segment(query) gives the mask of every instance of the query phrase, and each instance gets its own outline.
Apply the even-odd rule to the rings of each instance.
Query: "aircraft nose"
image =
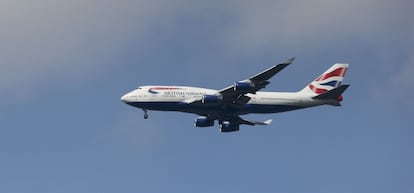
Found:
[[[136,93],[133,91],[130,92],[125,94],[119,99],[123,102],[127,104],[130,104],[136,102],[137,98]]]
[[[128,94],[126,94],[122,96],[121,99],[122,102],[127,103],[129,102],[128,98]]]

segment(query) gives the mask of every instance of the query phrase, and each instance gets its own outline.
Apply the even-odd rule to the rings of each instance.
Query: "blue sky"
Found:
[[[341,1],[193,1],[183,0],[171,1],[127,0],[113,1],[81,0],[63,1],[41,0],[37,1],[22,0],[18,1],[0,1],[0,108],[0,192],[7,192],[197,192],[365,192],[385,193],[392,192],[413,192],[414,133],[412,129],[414,68],[414,31],[412,1],[359,0]],[[272,79],[266,91],[297,91],[334,63],[341,62],[351,64],[344,82],[351,84],[344,97],[343,106],[339,108],[327,106],[279,114],[245,116],[259,120],[274,119],[272,125],[265,127],[243,126],[240,132],[221,134],[217,128],[193,128],[193,120],[197,115],[178,113],[150,112],[150,119],[144,121],[142,111],[123,104],[118,98],[139,85],[153,84],[166,85],[188,85],[219,89],[252,75],[292,56],[298,57],[295,62]]]

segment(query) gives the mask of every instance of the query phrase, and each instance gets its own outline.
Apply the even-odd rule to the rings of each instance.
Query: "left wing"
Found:
[[[246,104],[251,98],[244,95],[250,93],[255,93],[266,86],[266,85],[270,83],[268,80],[287,66],[292,63],[295,58],[291,58],[286,61],[276,65],[260,73],[245,80],[239,81],[230,86],[223,89],[219,91],[223,98],[223,102],[226,103]]]
[[[219,119],[220,131],[223,132],[231,132],[238,131],[240,127],[241,124],[252,125],[267,125],[271,124],[272,120],[270,119],[266,121],[262,122],[253,121],[249,120],[242,119],[242,118],[236,115],[232,115],[234,116],[225,117],[221,117],[224,119]]]

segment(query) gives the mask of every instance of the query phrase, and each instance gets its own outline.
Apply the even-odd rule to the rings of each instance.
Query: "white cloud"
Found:
[[[230,29],[229,35],[222,40],[230,40],[225,44],[236,45],[236,47],[255,50],[270,45],[281,44],[284,46],[292,47],[311,43],[316,48],[324,44],[329,43],[334,44],[340,42],[345,42],[351,40],[378,41],[378,38],[388,38],[399,31],[404,30],[413,25],[409,18],[414,16],[408,7],[414,4],[410,1],[362,0],[337,1],[323,0],[299,0],[295,1],[247,1],[243,3],[235,3],[234,5],[238,12],[239,17],[237,27]],[[410,32],[401,32],[407,36]]]
[[[43,81],[52,81],[58,79],[63,79],[76,81],[95,77],[107,69],[110,64],[115,63],[122,53],[128,46],[129,41],[144,38],[150,25],[165,20],[164,18],[175,11],[174,7],[180,3],[169,3],[169,1],[159,1],[155,2],[148,0],[143,1],[123,0],[118,1],[84,0],[61,1],[49,0],[34,1],[30,0],[20,0],[18,1],[0,1],[0,59],[0,89],[16,92],[22,92],[27,89],[31,89]]]
[[[265,52],[276,47],[279,55],[294,54],[301,55],[310,55],[314,58],[332,50],[345,51],[342,56],[348,59],[353,58],[351,65],[352,70],[369,71],[372,76],[359,78],[367,78],[364,82],[375,82],[371,88],[363,88],[367,90],[374,90],[371,98],[378,98],[378,93],[389,101],[389,97],[398,98],[413,98],[413,93],[411,88],[414,82],[414,61],[409,50],[414,50],[414,24],[410,18],[414,18],[414,13],[411,9],[414,5],[413,1],[399,0],[395,1],[379,0],[357,0],[341,1],[319,0],[297,0],[295,1],[250,1],[234,4],[237,16],[237,24],[232,28],[228,28],[225,36],[220,37],[225,48],[239,54]],[[394,90],[396,87],[398,91],[383,93],[384,89]],[[413,103],[410,99],[405,102],[398,102],[402,104]],[[386,71],[387,67],[394,69]],[[346,48],[348,51],[340,48]],[[358,72],[354,74],[362,74]]]
[[[363,0],[337,1],[324,0],[270,1],[223,1],[195,2],[187,0],[172,1],[130,0],[110,1],[102,0],[78,0],[66,1],[44,0],[35,1],[27,0],[19,1],[0,1],[0,72],[0,89],[16,92],[31,91],[36,86],[47,81],[60,80],[80,81],[95,78],[113,67],[131,43],[142,41],[139,45],[144,49],[149,46],[147,38],[154,38],[151,34],[151,30],[160,29],[172,30],[174,34],[180,34],[179,22],[183,15],[189,17],[203,18],[203,22],[220,22],[212,27],[222,28],[211,33],[211,40],[221,55],[235,58],[246,53],[257,53],[276,45],[282,49],[297,50],[296,54],[316,52],[336,44],[352,41],[357,44],[361,41],[369,44],[383,46],[386,52],[394,48],[387,48],[387,43],[400,40],[405,36],[413,38],[414,28],[411,19],[414,15],[411,9],[412,1]],[[217,8],[226,18],[215,17],[211,15]]]

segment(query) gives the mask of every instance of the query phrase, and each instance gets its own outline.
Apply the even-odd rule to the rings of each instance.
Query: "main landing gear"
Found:
[[[144,113],[144,119],[148,119],[149,117],[149,116],[146,109],[143,109]]]

